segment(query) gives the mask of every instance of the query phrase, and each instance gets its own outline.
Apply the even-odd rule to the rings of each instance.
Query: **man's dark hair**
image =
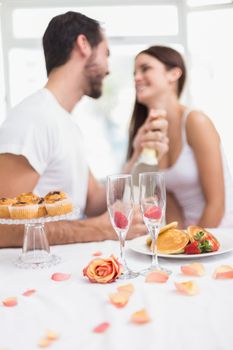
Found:
[[[103,39],[99,22],[84,15],[80,13],[70,11],[66,13],[56,16],[50,21],[46,30],[43,37],[43,46],[47,72],[47,76],[55,68],[60,66],[66,63],[70,57],[71,52],[73,48],[77,37],[82,34],[86,36],[91,46],[92,47],[96,47]]]

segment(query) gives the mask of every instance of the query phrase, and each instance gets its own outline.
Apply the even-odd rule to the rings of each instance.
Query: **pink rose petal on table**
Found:
[[[205,268],[204,268],[203,264],[199,263],[192,263],[188,265],[184,265],[179,268],[181,268],[181,272],[186,275],[193,276],[203,276],[205,272]]]
[[[189,281],[185,282],[175,282],[175,286],[178,292],[185,295],[191,296],[195,295],[199,293],[199,289],[196,283],[197,282],[192,281]]]
[[[150,322],[151,320],[148,313],[146,309],[143,309],[139,310],[135,312],[131,315],[130,321],[133,323],[138,324],[144,324]]]
[[[29,297],[37,292],[36,291],[35,289],[32,289],[28,290],[21,294],[24,296]]]
[[[117,287],[117,290],[120,292],[129,293],[127,294],[132,295],[134,291],[134,287],[133,285],[129,283],[130,284],[121,285]]]
[[[46,336],[47,339],[51,341],[54,341],[58,339],[59,338],[59,334],[53,331],[47,331]]]
[[[102,255],[103,253],[101,251],[97,251],[93,253],[92,252],[92,256],[96,256],[97,257]]]
[[[51,277],[52,280],[57,281],[65,281],[69,279],[70,279],[71,275],[72,274],[62,273],[54,273]]]
[[[227,265],[221,265],[221,266],[215,269],[213,276],[213,278],[218,279],[229,279],[233,278],[233,268],[231,266]]]
[[[50,346],[52,343],[52,341],[46,338],[43,338],[39,341],[38,346],[38,347],[42,348],[46,348]]]
[[[94,331],[92,332],[97,333],[102,333],[104,332],[109,328],[110,324],[111,323],[105,322],[104,322],[100,324],[92,330]]]
[[[9,297],[2,301],[2,304],[6,307],[13,307],[18,305],[18,302],[16,297]]]
[[[58,334],[54,332],[49,330],[48,332],[47,330],[46,336],[42,338],[41,339],[38,344],[38,347],[42,348],[46,348],[50,346],[53,342],[54,341],[58,339],[59,337],[59,335]]]
[[[109,295],[109,298],[111,303],[118,308],[122,308],[128,303],[130,295],[126,292],[118,292],[114,293],[110,293]]]
[[[145,279],[145,282],[148,283],[166,283],[169,277],[169,276],[166,272],[157,270],[155,271],[151,271],[153,272],[148,273]]]

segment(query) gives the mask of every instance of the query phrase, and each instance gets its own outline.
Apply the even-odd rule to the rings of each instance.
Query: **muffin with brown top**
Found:
[[[30,204],[31,203],[38,204],[38,214],[37,216],[38,218],[43,217],[47,215],[47,212],[45,206],[44,198],[38,196],[32,192],[27,192],[29,193],[23,193],[17,196],[17,200],[20,202],[25,202]]]
[[[16,199],[8,198],[2,197],[4,198],[0,198],[0,218],[2,218],[6,219],[10,218],[10,214],[9,207],[16,202]]]
[[[39,197],[35,194],[31,192],[27,192],[29,193],[23,193],[19,195],[16,197],[17,201],[26,202],[36,202],[40,200],[40,197]]]
[[[34,202],[17,201],[17,202],[11,205],[10,210],[10,215],[12,219],[28,219],[37,218],[38,214],[38,204],[37,204]]]
[[[49,216],[63,215],[72,212],[73,208],[73,205],[71,201],[66,193],[61,191],[52,191],[54,192],[49,192],[45,197],[45,204],[47,212]]]

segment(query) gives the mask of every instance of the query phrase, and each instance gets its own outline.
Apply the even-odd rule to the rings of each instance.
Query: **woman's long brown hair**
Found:
[[[182,73],[177,83],[177,96],[180,97],[183,89],[186,77],[186,69],[184,61],[180,53],[172,48],[164,46],[152,46],[147,49],[140,52],[137,56],[141,54],[146,54],[151,56],[155,58],[165,65],[168,71],[173,68],[177,67],[181,69]],[[133,112],[130,123],[129,130],[129,137],[127,155],[127,161],[132,156],[133,150],[132,143],[133,145],[133,140],[138,130],[143,124],[148,116],[148,112],[147,107],[140,103],[136,99],[134,106]]]

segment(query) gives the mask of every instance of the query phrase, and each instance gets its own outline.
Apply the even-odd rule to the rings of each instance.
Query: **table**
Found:
[[[57,246],[51,248],[53,254],[61,255],[62,263],[47,269],[35,270],[26,270],[15,267],[13,263],[21,249],[0,249],[0,302],[9,297],[14,296],[18,297],[18,305],[14,307],[0,306],[0,349],[15,350],[33,350],[39,349],[38,344],[48,329],[60,334],[59,339],[53,342],[49,349],[60,350],[168,350],[194,350],[198,349],[213,350],[233,350],[233,280],[216,280],[211,277],[215,268],[224,264],[233,265],[233,253],[228,253],[216,256],[200,259],[206,269],[206,276],[189,278],[180,273],[180,266],[189,262],[181,260],[161,259],[161,263],[173,271],[166,284],[146,284],[142,276],[129,281],[118,281],[107,285],[92,284],[82,276],[82,270],[93,257],[93,253],[100,250],[106,258],[112,253],[118,256],[119,248],[118,242],[114,241],[97,242]],[[116,291],[116,287],[131,282],[136,289],[125,308],[119,309],[109,303],[109,293]],[[174,281],[183,281],[191,279],[197,281],[200,288],[200,294],[193,296],[183,296],[175,290]],[[137,269],[142,269],[150,264],[150,257],[127,249],[127,256],[130,267]],[[129,322],[131,314],[142,308],[146,308],[150,315],[152,322],[142,325],[136,325]],[[68,281],[58,282],[51,280],[51,275],[55,272],[71,273],[71,277]],[[101,334],[94,333],[92,328],[105,321],[110,323],[108,330]],[[21,294],[29,289],[36,289],[36,293],[30,297],[26,297]]]

